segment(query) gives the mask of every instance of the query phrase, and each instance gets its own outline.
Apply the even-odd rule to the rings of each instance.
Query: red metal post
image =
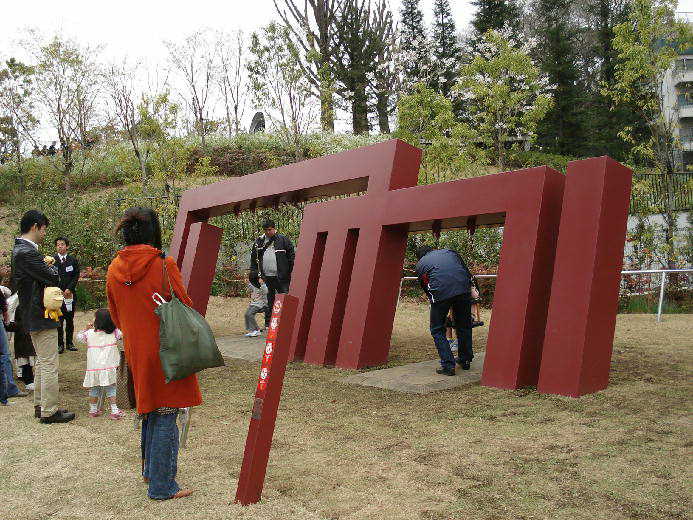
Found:
[[[185,256],[182,263],[181,274],[189,295],[193,302],[193,306],[200,314],[205,315],[210,295],[210,289],[215,273],[217,260],[222,237],[222,229],[203,222],[190,224],[187,242],[189,249],[198,253]]]
[[[632,178],[632,171],[606,156],[572,162],[568,164],[565,191],[549,309],[538,388],[538,392],[564,395],[576,397],[606,388],[608,383],[617,308]]]
[[[265,346],[245,448],[243,461],[236,493],[235,501],[244,505],[257,503],[261,497],[277,414],[289,352],[289,344],[296,315],[297,298],[287,295],[277,295],[275,300]]]

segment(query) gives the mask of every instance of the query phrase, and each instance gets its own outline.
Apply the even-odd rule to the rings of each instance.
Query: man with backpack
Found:
[[[471,312],[471,274],[459,254],[449,249],[434,249],[429,246],[420,246],[417,251],[416,273],[422,288],[429,298],[431,304],[430,313],[430,330],[440,357],[441,367],[436,373],[451,376],[455,375],[455,359],[445,333],[446,316],[452,308],[458,343],[458,362],[463,370],[469,370],[473,358]]]

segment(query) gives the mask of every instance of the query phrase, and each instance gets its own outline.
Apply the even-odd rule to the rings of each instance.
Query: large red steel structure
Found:
[[[421,151],[401,141],[393,140],[367,147],[298,163],[186,191],[182,197],[172,247],[197,310],[205,313],[221,241],[221,229],[207,224],[209,217],[325,196],[366,192],[362,195],[308,205],[304,211],[290,293],[298,299],[298,310],[290,345],[290,359],[354,369],[382,364],[387,361],[408,232],[484,226],[504,226],[503,243],[482,379],[483,385],[504,388],[537,385],[540,392],[577,396],[607,387],[617,306],[619,280],[631,184],[631,171],[607,157],[570,162],[566,176],[546,166],[417,187]]]

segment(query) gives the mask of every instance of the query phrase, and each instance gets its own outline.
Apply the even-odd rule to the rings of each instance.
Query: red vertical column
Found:
[[[222,229],[202,222],[190,225],[186,248],[188,252],[184,258],[181,271],[183,280],[189,295],[193,302],[193,307],[201,314],[205,316],[215,272],[222,235]]]
[[[538,392],[558,394],[576,397],[606,388],[608,384],[624,246],[632,177],[632,171],[607,157],[572,162],[568,165],[566,184],[549,309],[538,388]]]
[[[344,303],[353,264],[354,252],[358,235],[345,228],[330,230],[327,238],[321,271],[319,275],[314,305],[310,322],[310,332],[308,336],[303,360],[308,363],[320,365],[333,364],[335,360],[338,341],[344,315]]]
[[[235,501],[245,505],[258,502],[261,497],[283,383],[289,352],[289,345],[295,320],[297,307],[297,299],[288,295],[277,295],[274,305],[254,401],[252,413],[236,495]]]
[[[327,237],[327,232],[318,233],[316,228],[312,225],[311,206],[308,206],[305,211],[298,243],[296,259],[292,276],[289,294],[300,297],[298,304],[297,319],[289,349],[289,360],[303,360],[315,301],[318,282],[322,266]]]
[[[510,389],[537,384],[550,290],[555,248],[557,239],[564,179],[559,172],[545,168],[514,174],[509,172],[508,176],[516,175],[516,186],[508,185],[508,190],[523,194],[521,198],[513,199],[507,210],[498,275],[481,384],[485,386]]]
[[[400,278],[401,278],[408,230],[408,225],[385,226],[374,224],[361,228],[353,264],[353,273],[344,312],[346,322],[342,329],[336,363],[338,367],[351,369],[380,365],[387,362],[394,319]]]

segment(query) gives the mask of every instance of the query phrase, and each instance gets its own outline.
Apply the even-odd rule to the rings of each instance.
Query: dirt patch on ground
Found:
[[[232,503],[243,451],[258,364],[233,360],[227,367],[207,371],[200,376],[205,404],[195,410],[188,448],[179,459],[179,481],[196,490],[190,500],[150,502],[139,477],[139,440],[130,419],[120,423],[86,417],[85,389],[81,388],[85,351],[60,355],[62,400],[80,415],[71,425],[40,425],[31,417],[32,403],[25,399],[0,410],[0,513],[1,519],[228,519],[486,519],[690,519],[691,455],[690,382],[692,322],[691,315],[671,315],[658,325],[650,315],[620,315],[617,324],[611,386],[605,391],[578,399],[539,395],[532,389],[506,391],[474,386],[426,395],[401,394],[373,388],[344,385],[338,381],[351,372],[295,363],[288,368],[262,503],[245,509]],[[399,307],[393,340],[391,365],[434,358],[424,305],[404,301]],[[209,317],[217,334],[241,334],[245,300],[212,298]],[[475,330],[475,348],[482,348],[487,327]],[[80,324],[91,317],[79,316]]]

